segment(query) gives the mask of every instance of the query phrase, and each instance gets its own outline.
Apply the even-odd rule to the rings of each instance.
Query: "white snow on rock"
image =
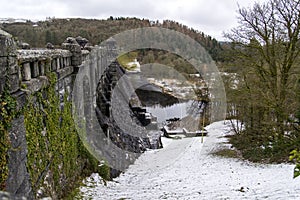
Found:
[[[129,72],[141,72],[141,68],[140,63],[136,60],[138,59],[134,59],[134,61],[132,62],[127,63],[127,66],[130,67],[134,67],[134,69],[130,69]]]
[[[80,188],[81,194],[83,199],[106,199],[110,200],[125,199],[139,200],[168,199],[202,199],[266,199],[300,199],[300,178],[293,179],[293,165],[287,164],[272,165],[270,164],[255,164],[237,159],[229,158],[222,158],[209,154],[219,148],[225,140],[223,136],[230,133],[229,123],[217,122],[207,126],[208,136],[204,138],[204,143],[201,143],[201,137],[191,138],[185,138],[177,140],[166,139],[162,142],[169,144],[162,149],[158,150],[150,150],[145,153],[124,173],[105,186],[101,178],[96,173],[85,180],[86,186]]]

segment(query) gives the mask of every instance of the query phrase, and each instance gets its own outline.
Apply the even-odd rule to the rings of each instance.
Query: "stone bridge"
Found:
[[[62,45],[62,49],[17,50],[16,44],[12,36],[0,29],[0,95],[8,90],[11,96],[15,98],[17,102],[17,109],[21,110],[26,104],[29,96],[45,87],[49,84],[49,79],[46,75],[50,72],[57,74],[56,92],[60,97],[62,105],[64,93],[68,92],[69,96],[69,100],[77,98],[79,116],[84,116],[86,132],[86,140],[100,139],[88,136],[95,130],[94,123],[96,122],[91,122],[95,107],[93,106],[97,99],[97,125],[100,122],[101,127],[104,131],[105,136],[111,140],[115,145],[121,148],[135,153],[133,157],[127,154],[113,154],[115,162],[120,162],[120,165],[127,165],[133,162],[135,158],[147,148],[151,147],[149,139],[132,136],[128,134],[130,127],[128,127],[127,132],[120,128],[111,117],[111,99],[112,91],[116,83],[123,73],[117,62],[114,62],[116,58],[116,47],[113,41],[108,41],[105,46],[98,47],[94,47],[92,51],[84,50],[73,38],[68,38]],[[26,132],[23,113],[11,121],[11,128],[9,129],[10,147],[8,151],[8,169],[9,173],[6,182],[6,191],[14,195],[21,195],[27,197],[32,197],[32,189],[30,181],[30,176],[26,167],[27,159],[27,151]],[[98,156],[110,157],[109,152],[99,154],[92,152],[98,159],[102,159]],[[97,145],[104,145],[108,152],[110,145],[107,139]],[[81,82],[79,87],[73,87],[79,82],[75,79],[79,77]],[[111,67],[107,68],[111,62]]]

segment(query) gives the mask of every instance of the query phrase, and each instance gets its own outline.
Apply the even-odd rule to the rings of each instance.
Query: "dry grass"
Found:
[[[228,158],[241,158],[241,156],[239,152],[237,150],[225,148],[222,148],[212,153],[212,155],[223,157]]]

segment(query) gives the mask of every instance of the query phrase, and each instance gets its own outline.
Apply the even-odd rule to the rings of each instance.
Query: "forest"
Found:
[[[14,36],[21,42],[25,42],[36,48],[45,47],[47,43],[52,43],[54,46],[59,47],[67,37],[75,37],[80,36],[87,39],[92,45],[96,45],[114,35],[126,30],[145,27],[159,27],[166,28],[180,32],[189,36],[201,44],[211,55],[215,60],[219,60],[219,56],[222,49],[221,44],[215,39],[210,36],[187,26],[171,20],[165,20],[161,23],[158,21],[151,21],[146,19],[130,18],[119,17],[117,18],[111,17],[106,20],[90,19],[77,18],[63,19],[50,18],[45,21],[34,22],[28,21],[25,23],[8,23],[0,24],[0,28],[8,32]]]

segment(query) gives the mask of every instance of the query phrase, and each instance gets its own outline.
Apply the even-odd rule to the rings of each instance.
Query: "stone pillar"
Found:
[[[14,196],[19,196],[26,197],[30,199],[32,198],[32,192],[29,175],[26,165],[27,161],[27,151],[26,132],[24,122],[24,118],[25,117],[21,116],[17,118],[12,120],[11,127],[9,131],[10,142],[11,146],[8,152],[8,168],[9,172],[8,177],[6,181],[6,190]],[[0,29],[0,95],[4,90],[6,85],[7,85],[11,95],[17,100],[17,110],[24,106],[26,100],[25,93],[20,90],[20,83],[21,77],[20,72],[20,68],[17,63],[16,49],[16,45],[11,35],[5,32]]]
[[[81,65],[82,61],[82,56],[81,47],[77,42],[75,38],[70,37],[66,39],[66,40],[62,45],[63,48],[70,51],[72,53],[71,64],[71,65],[75,67]]]
[[[114,38],[110,37],[107,41],[106,39],[106,48],[108,52],[107,57],[109,64],[113,62],[117,58],[118,54],[117,47],[117,42]]]
[[[26,167],[27,159],[27,151],[26,132],[24,122],[24,116],[20,116],[19,118],[13,120],[11,129],[9,134],[11,142],[11,147],[8,153],[9,157],[8,164],[9,171],[9,175],[6,184],[6,190],[10,193],[15,196],[19,196],[26,197],[30,199],[33,197],[29,174]]]
[[[16,51],[16,45],[11,35],[5,32],[0,29],[0,93],[2,93],[4,89],[6,83],[9,83],[11,92],[16,92],[19,88],[19,83],[20,79],[19,78],[20,72],[19,68],[17,64]],[[8,79],[9,76],[9,81]]]

